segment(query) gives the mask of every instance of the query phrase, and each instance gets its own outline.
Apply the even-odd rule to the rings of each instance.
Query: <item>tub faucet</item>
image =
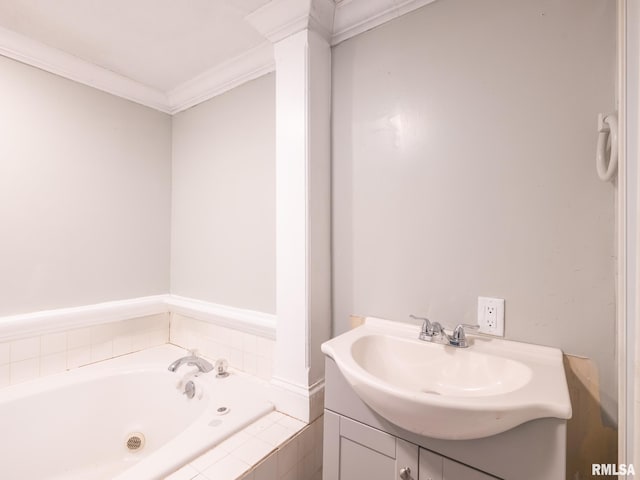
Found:
[[[210,371],[214,368],[212,364],[206,360],[193,354],[183,357],[175,361],[169,365],[168,370],[174,373],[178,368],[184,364],[191,366],[196,366],[200,372],[206,373]]]

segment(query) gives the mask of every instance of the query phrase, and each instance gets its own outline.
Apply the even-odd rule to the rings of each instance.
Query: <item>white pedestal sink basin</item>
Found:
[[[480,336],[469,336],[470,344],[469,348],[459,348],[418,340],[418,327],[400,323],[371,318],[367,318],[363,325],[324,343],[321,350],[334,360],[341,372],[362,400],[381,416],[400,427],[417,434],[440,439],[456,440],[481,438],[501,433],[528,421],[548,417],[571,418],[571,408],[562,359],[562,352],[558,349]]]

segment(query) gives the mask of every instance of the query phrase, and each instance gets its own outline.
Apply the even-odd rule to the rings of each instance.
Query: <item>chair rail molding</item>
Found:
[[[11,315],[0,317],[0,342],[9,341],[85,327],[163,313],[176,313],[202,321],[230,328],[271,339],[276,339],[276,315],[260,312],[169,294],[162,294],[107,302]]]

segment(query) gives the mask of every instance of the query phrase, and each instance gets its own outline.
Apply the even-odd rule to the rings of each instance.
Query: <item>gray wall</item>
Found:
[[[566,352],[591,357],[599,365],[604,407],[615,418],[614,186],[598,181],[594,165],[597,113],[614,110],[615,39],[615,3],[598,0],[530,1],[485,0],[481,1],[441,0],[337,46],[333,52],[333,162],[334,334],[346,331],[350,313],[406,321],[410,313],[426,315],[451,327],[460,322],[476,323],[477,296],[506,298],[506,338],[560,347]]]
[[[0,238],[0,315],[79,305],[165,293],[169,285],[170,193],[171,177],[170,116],[0,56],[0,220],[2,227]]]
[[[275,313],[275,75],[270,74],[236,88],[173,117],[173,172],[172,219],[171,293],[226,305],[271,313]]]

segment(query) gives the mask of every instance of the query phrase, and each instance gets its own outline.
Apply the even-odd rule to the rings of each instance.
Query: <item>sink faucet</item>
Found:
[[[425,317],[419,317],[412,314],[409,317],[415,320],[420,320],[423,322],[421,328],[419,336],[419,340],[431,341],[434,334],[433,326],[429,319]]]
[[[425,341],[432,341],[459,348],[465,348],[469,346],[466,336],[465,329],[478,329],[479,325],[458,324],[453,331],[451,335],[447,334],[442,326],[439,322],[430,322],[427,318],[410,315],[411,318],[418,320],[422,320],[423,322],[419,335],[419,339]]]
[[[174,373],[178,368],[184,364],[191,366],[196,366],[200,372],[206,373],[210,371],[214,368],[212,364],[203,358],[199,357],[192,353],[191,355],[183,357],[175,361],[169,365],[168,370]]]
[[[465,329],[477,330],[481,327],[479,325],[459,324],[455,328],[451,337],[450,338],[450,344],[461,348],[465,348],[469,346],[467,341]]]

